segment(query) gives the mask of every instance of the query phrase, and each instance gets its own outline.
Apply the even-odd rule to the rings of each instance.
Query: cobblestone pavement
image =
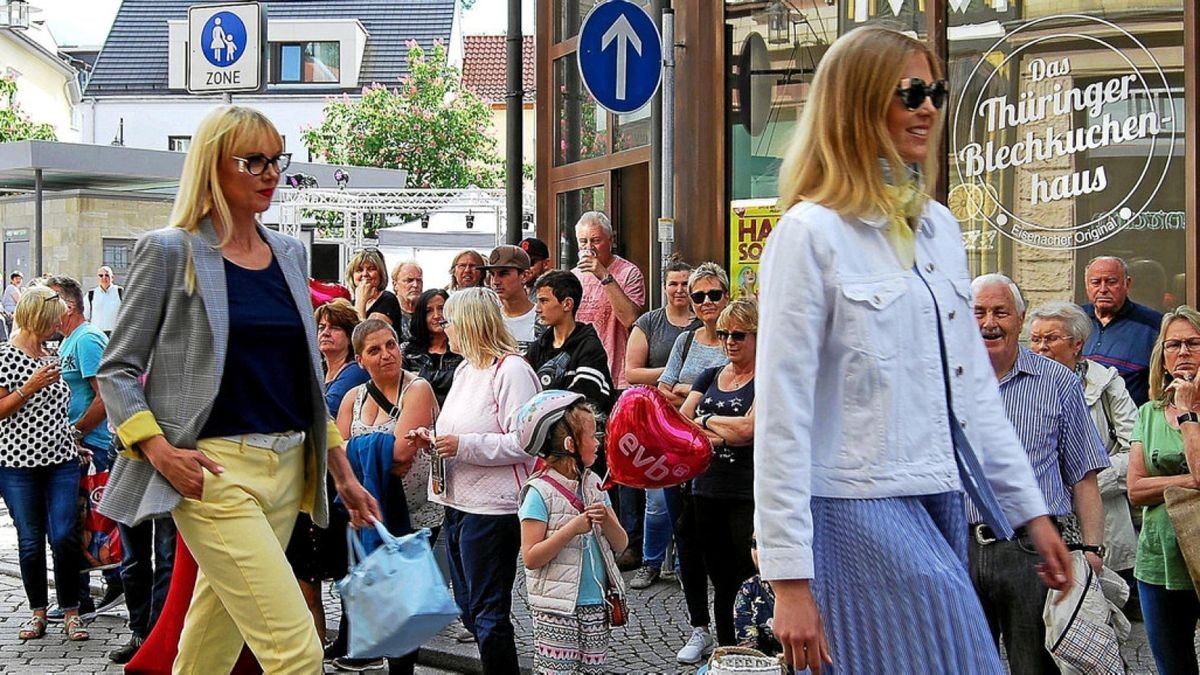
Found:
[[[129,636],[123,614],[100,615],[89,626],[91,641],[70,644],[57,632],[61,626],[53,624],[44,639],[23,643],[16,637],[19,626],[28,616],[17,565],[16,535],[7,512],[0,506],[0,673],[118,673],[121,669],[107,661],[107,653],[126,642]],[[674,656],[689,631],[682,592],[675,582],[660,582],[643,591],[630,590],[630,623],[614,632],[609,651],[609,670],[614,673],[693,673],[694,669],[675,663]],[[478,654],[474,644],[458,644],[446,634],[435,638],[422,650],[420,673],[429,674],[460,672],[479,673]],[[523,574],[519,573],[514,595],[513,613],[522,666],[531,666],[532,633],[527,605],[524,601]],[[1155,673],[1143,626],[1135,623],[1133,636],[1122,649],[1132,674]],[[327,612],[331,628],[335,627],[340,612],[336,599],[327,590],[325,594]]]

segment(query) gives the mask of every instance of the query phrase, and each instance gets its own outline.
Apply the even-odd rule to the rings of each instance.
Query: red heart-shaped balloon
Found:
[[[314,309],[337,298],[343,298],[349,301],[352,300],[351,292],[343,286],[335,282],[326,282],[313,279],[309,279],[309,284],[311,300]]]
[[[674,486],[698,476],[709,467],[713,446],[700,428],[681,414],[657,389],[646,386],[637,386],[625,391],[617,401],[608,419],[606,430],[606,453],[609,476],[608,486],[614,483],[636,488],[658,488]]]

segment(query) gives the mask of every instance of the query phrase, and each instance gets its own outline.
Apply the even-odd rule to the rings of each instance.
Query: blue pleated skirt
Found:
[[[1003,667],[967,570],[967,526],[962,492],[921,496],[874,499],[835,499],[814,497],[811,501],[814,530],[815,579],[813,587],[834,661],[831,672],[841,675],[872,675],[888,673],[957,674],[1003,674]]]

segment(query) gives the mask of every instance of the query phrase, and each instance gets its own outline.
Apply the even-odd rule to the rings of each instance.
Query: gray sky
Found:
[[[43,10],[33,18],[45,20],[60,45],[102,46],[121,0],[32,0],[32,5]],[[507,22],[507,0],[477,0],[476,5],[463,16],[463,31],[467,34],[498,34],[504,32]],[[522,0],[523,7],[522,16],[525,34],[534,33],[535,0]]]

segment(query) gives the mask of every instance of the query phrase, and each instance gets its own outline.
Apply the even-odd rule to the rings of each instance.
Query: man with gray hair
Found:
[[[411,318],[416,303],[423,291],[423,271],[420,265],[414,260],[406,260],[399,263],[393,270],[392,277],[394,292],[399,302],[402,317],[401,326],[396,327],[401,340],[407,340],[410,336],[410,328]]]
[[[574,272],[583,285],[583,295],[576,317],[577,321],[593,324],[606,350],[612,380],[618,389],[629,388],[624,372],[625,352],[630,330],[646,303],[644,275],[633,263],[613,253],[613,231],[607,216],[598,210],[583,213],[575,227],[579,253],[579,260]]]
[[[98,285],[87,292],[85,296],[82,312],[85,319],[110,338],[115,327],[117,317],[123,297],[123,289],[114,283],[114,275],[112,269],[107,266],[101,266],[97,273]]]
[[[1025,305],[1018,286],[1005,275],[991,274],[976,278],[972,284],[975,316],[996,376],[1007,416],[1023,445],[1052,517],[1069,548],[1085,551],[1090,564],[1099,573],[1104,553],[1104,514],[1096,475],[1111,464],[1088,411],[1078,377],[1071,370],[1018,344],[1025,316]],[[1042,614],[1047,589],[1037,575],[1037,556],[1025,528],[1019,528],[1012,540],[999,540],[972,503],[968,505],[969,541],[969,571],[995,639],[1002,637],[1013,673],[1059,673],[1044,645],[1045,629]]]
[[[1149,365],[1151,353],[1158,336],[1163,315],[1152,309],[1134,302],[1128,296],[1133,280],[1123,259],[1113,256],[1100,256],[1091,260],[1085,269],[1085,287],[1089,302],[1082,307],[1092,320],[1092,331],[1084,345],[1083,354],[1087,359],[1118,369],[1133,400],[1139,406],[1147,402],[1149,395]]]

